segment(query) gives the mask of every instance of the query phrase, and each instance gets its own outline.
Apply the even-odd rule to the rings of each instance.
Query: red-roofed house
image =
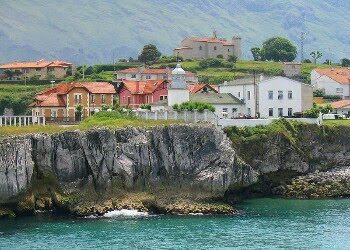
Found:
[[[342,114],[347,116],[348,118],[350,115],[350,100],[348,99],[346,100],[342,100],[331,103],[331,105],[334,109],[337,114]],[[322,105],[326,105],[329,103],[324,103],[326,104],[322,104]]]
[[[181,46],[173,50],[173,56],[180,56],[185,59],[196,59],[211,58],[215,58],[220,55],[227,59],[230,55],[234,55],[241,59],[241,37],[233,37],[232,42],[228,42],[225,38],[217,38],[215,31],[212,38],[207,38],[209,37],[204,38],[198,37],[190,37],[186,38],[181,42]]]
[[[3,65],[0,65],[0,73],[6,72],[4,71],[9,70],[14,73],[10,80],[20,80],[25,78],[29,78],[37,75],[40,79],[44,79],[48,76],[52,75],[55,79],[60,79],[64,78],[69,70],[72,71],[73,69],[73,64],[71,63],[60,61],[45,61],[41,60],[36,62],[16,62]]]
[[[84,107],[82,116],[87,117],[93,114],[95,111],[100,110],[103,105],[113,105],[113,97],[116,92],[114,86],[107,82],[75,82],[77,83],[61,84],[53,88],[50,88],[40,92],[35,97],[35,102],[31,104],[32,110],[32,114],[37,116],[41,115],[45,116],[48,120],[52,119],[71,120],[76,120],[76,106],[80,104]]]
[[[131,68],[123,70],[121,70],[115,73],[115,74],[117,81],[125,80],[136,81],[158,80],[167,80],[172,81],[172,77],[171,72],[173,71],[169,68],[163,69],[154,69],[142,67],[138,67],[140,68]],[[198,83],[198,78],[195,73],[190,72],[186,72],[186,82],[191,83]]]
[[[121,106],[127,106],[131,108],[139,108],[140,104],[144,104],[156,102],[167,99],[168,95],[168,86],[169,82],[166,80],[157,80],[139,81],[135,81],[123,80],[119,87],[118,86],[119,104]]]
[[[314,87],[314,89],[322,89],[326,95],[338,95],[345,99],[350,98],[350,68],[330,68],[326,69],[314,69],[311,73],[311,83]]]
[[[216,85],[202,84],[190,84],[192,85],[188,85],[188,87],[190,91],[190,93],[194,94],[195,93],[218,93],[218,90]]]

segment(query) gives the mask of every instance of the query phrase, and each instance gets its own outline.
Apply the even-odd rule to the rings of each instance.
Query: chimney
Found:
[[[136,81],[136,93],[139,93],[139,85],[140,85],[139,81]]]

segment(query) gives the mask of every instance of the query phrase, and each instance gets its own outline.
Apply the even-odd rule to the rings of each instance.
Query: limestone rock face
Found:
[[[0,141],[0,201],[10,197],[17,194],[21,191],[26,189],[30,184],[33,173],[34,168],[34,164],[32,160],[32,146],[30,137],[24,138],[17,137],[19,138],[13,138],[7,139]]]
[[[0,145],[0,176],[1,180],[0,201],[15,195],[30,184],[34,163],[38,172],[51,176],[58,182],[60,190],[67,193],[77,191],[87,185],[92,185],[97,193],[102,194],[108,191],[114,181],[118,181],[122,189],[133,191],[156,190],[160,188],[168,190],[199,190],[215,194],[222,195],[233,185],[247,186],[257,181],[257,172],[239,160],[229,140],[223,132],[211,126],[179,125],[170,126],[147,128],[136,128],[130,127],[114,131],[107,129],[94,129],[86,132],[76,131],[50,135],[40,134],[14,138],[2,141]]]

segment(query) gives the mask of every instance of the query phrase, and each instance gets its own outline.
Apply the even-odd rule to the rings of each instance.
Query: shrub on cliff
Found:
[[[186,110],[190,111],[199,110],[197,111],[202,112],[206,109],[210,111],[215,112],[215,107],[207,103],[203,102],[195,102],[187,101],[189,102],[184,102],[179,105],[175,104],[174,106],[173,104],[173,109],[177,111],[182,111]]]

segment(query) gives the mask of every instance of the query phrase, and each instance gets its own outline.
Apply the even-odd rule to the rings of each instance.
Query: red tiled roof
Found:
[[[150,94],[154,92],[159,86],[165,82],[167,83],[167,81],[163,80],[158,80],[138,81],[134,81],[124,80],[123,83],[126,88],[133,94]]]
[[[316,72],[322,76],[324,75],[328,77],[341,84],[349,85],[350,83],[350,69],[348,68],[334,68],[332,69],[315,69]]]
[[[84,88],[89,92],[95,94],[114,94],[116,93],[115,89],[113,85],[107,82],[75,82],[77,83],[61,84],[53,88],[50,88],[40,92],[35,96],[36,103],[34,103],[30,106],[45,107],[61,107],[66,105],[64,95],[70,91],[75,88]]]
[[[331,103],[330,103],[334,109],[339,109],[350,105],[350,100],[348,99],[346,100],[342,100]],[[325,104],[321,104],[324,106],[328,104],[329,103],[323,103]]]
[[[225,46],[233,46],[234,44],[228,42],[224,39],[214,38],[208,38],[192,37],[191,37],[186,38],[192,41],[202,42],[213,43],[221,43]]]
[[[38,61],[36,62],[16,62],[8,64],[0,65],[0,69],[11,69],[30,68],[42,68],[50,66],[51,67],[67,67],[72,65],[73,64],[61,61]]]
[[[213,91],[217,93],[218,91],[216,86],[215,85],[203,84],[191,84],[190,86],[189,84],[189,89],[191,93],[196,93],[200,91],[205,87],[209,88]]]

